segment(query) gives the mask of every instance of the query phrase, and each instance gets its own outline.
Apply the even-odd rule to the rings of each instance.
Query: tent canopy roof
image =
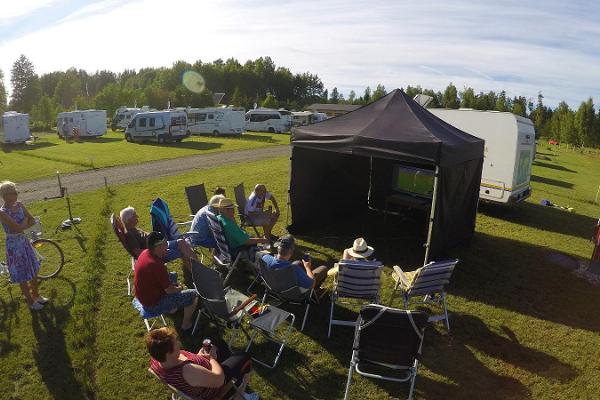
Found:
[[[292,131],[291,145],[351,154],[398,159],[413,162],[445,166],[455,165],[471,160],[483,158],[484,140],[466,133],[439,119],[410,98],[401,89],[396,89],[382,98],[349,113],[314,124],[297,128]]]

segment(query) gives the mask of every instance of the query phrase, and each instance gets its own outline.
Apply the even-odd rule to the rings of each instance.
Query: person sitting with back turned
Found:
[[[129,206],[120,211],[120,217],[126,230],[125,236],[128,248],[132,251],[137,258],[146,247],[148,233],[138,228],[137,227],[139,220],[136,210],[133,207]],[[181,258],[186,269],[191,270],[191,265],[190,258],[197,259],[197,256],[187,241],[180,239],[168,241],[168,249],[163,262],[169,262],[178,258]]]
[[[295,246],[295,240],[293,236],[288,234],[280,238],[275,244],[277,248],[277,255],[273,256],[269,254],[263,254],[262,259],[269,268],[276,269],[289,267],[294,268],[298,279],[298,284],[302,287],[308,289],[312,288],[319,289],[327,275],[327,267],[323,265],[313,269],[312,266],[312,259],[307,255],[300,261],[291,262],[290,260],[294,252]]]
[[[343,252],[341,260],[366,261],[372,261],[372,256],[375,251],[373,247],[369,246],[364,238],[361,237],[354,240],[352,247],[346,248]],[[330,276],[333,276],[337,274],[339,270],[338,264],[336,263],[333,268],[329,270],[327,274]]]
[[[226,349],[217,349],[216,345],[211,345],[209,351],[203,347],[198,353],[193,353],[183,350],[180,342],[175,331],[169,327],[163,327],[149,332],[146,337],[146,345],[151,357],[150,369],[158,376],[161,381],[174,387],[183,393],[196,399],[208,400],[221,399],[225,396],[230,388],[229,384],[234,377],[239,385],[236,399],[251,400],[258,400],[258,395],[254,393],[244,393],[249,379],[249,375],[252,369],[252,362],[250,357],[245,351],[231,355]]]
[[[231,249],[232,257],[234,257],[246,246],[254,246],[258,244],[263,244],[268,243],[268,240],[264,238],[252,238],[241,228],[240,228],[235,219],[235,204],[229,199],[223,198],[219,201],[218,206],[219,214],[217,218],[222,224],[225,237],[230,248]]]
[[[222,195],[213,195],[208,204],[199,210],[194,217],[190,229],[190,235],[189,235],[191,242],[194,246],[200,246],[208,248],[217,248],[216,242],[210,230],[207,218],[207,212],[210,212],[216,215],[218,211],[217,207],[220,200],[226,198]]]
[[[280,215],[278,204],[274,196],[269,192],[264,184],[257,184],[247,200],[244,211],[252,225],[263,227],[266,239],[271,240],[271,232]],[[266,200],[270,200],[275,208],[275,212],[271,211],[271,207],[265,211],[264,206]]]
[[[184,313],[181,328],[185,331],[192,330],[192,316],[197,307],[197,292],[192,289],[184,290],[181,286],[174,282],[173,275],[170,276],[163,261],[168,251],[168,244],[163,234],[159,232],[150,232],[147,237],[147,248],[141,252],[134,266],[134,278],[135,296],[146,312],[154,314],[163,314],[184,307]]]

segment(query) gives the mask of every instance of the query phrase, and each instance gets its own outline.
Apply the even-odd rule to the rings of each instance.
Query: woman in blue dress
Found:
[[[3,200],[3,204],[0,208],[0,220],[6,234],[6,260],[9,271],[11,282],[19,284],[27,303],[32,310],[41,310],[48,300],[39,294],[37,276],[40,265],[29,240],[24,231],[35,224],[34,219],[24,206],[17,201],[18,195],[15,183],[8,181],[0,182],[0,195]]]

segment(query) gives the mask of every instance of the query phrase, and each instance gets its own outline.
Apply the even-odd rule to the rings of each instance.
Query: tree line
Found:
[[[65,71],[56,71],[40,75],[36,74],[34,66],[25,55],[21,55],[14,63],[11,70],[11,101],[7,104],[7,96],[3,81],[3,74],[0,69],[0,113],[7,109],[29,113],[34,127],[47,130],[55,123],[56,115],[60,111],[95,108],[106,110],[111,117],[119,106],[147,105],[158,110],[168,107],[204,107],[213,105],[213,94],[221,92],[227,93],[221,103],[244,107],[248,109],[258,106],[299,110],[312,103],[367,104],[387,95],[384,85],[376,84],[374,91],[368,86],[359,97],[352,89],[346,97],[334,87],[329,94],[318,75],[309,72],[293,73],[286,67],[276,65],[270,57],[262,57],[242,63],[233,58],[205,63],[199,60],[192,64],[184,61],[176,61],[171,67],[145,68],[117,73],[105,70],[89,73],[85,70],[72,68]],[[530,118],[533,122],[538,136],[555,139],[578,146],[600,146],[600,112],[596,112],[592,98],[583,101],[577,110],[572,110],[564,100],[555,109],[545,105],[543,101],[544,97],[540,91],[535,102],[523,96],[509,97],[505,91],[476,92],[472,87],[465,87],[459,91],[451,82],[443,92],[416,86],[407,86],[404,90],[411,98],[420,93],[432,97],[431,107],[459,108],[504,111]],[[197,71],[205,80],[205,90],[200,93],[195,93],[185,88],[182,82],[182,76],[185,71]]]

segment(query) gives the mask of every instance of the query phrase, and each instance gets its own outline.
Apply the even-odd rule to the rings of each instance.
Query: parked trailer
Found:
[[[280,133],[288,131],[292,125],[292,117],[291,112],[283,109],[277,110],[260,108],[248,111],[245,116],[246,125],[245,126],[246,130],[251,131],[259,131],[275,133],[275,132]]]
[[[306,111],[301,111],[299,112],[292,112],[293,126],[303,126],[322,121],[327,119],[327,115],[325,113]]]
[[[216,136],[223,135],[242,135],[245,130],[245,109],[234,107],[222,107],[220,108],[189,108],[186,110],[187,114],[187,126],[188,134],[212,134]]]
[[[173,141],[179,142],[184,138],[188,136],[187,129],[187,116],[185,111],[171,110],[144,112],[136,114],[128,126],[125,131],[125,139],[130,142],[136,141],[155,140],[159,143],[163,143]]]
[[[73,128],[77,128],[79,131],[79,137],[97,137],[106,134],[107,130],[107,123],[106,110],[75,110],[77,111],[63,112],[59,113],[57,117],[57,132],[60,137],[69,137],[73,135]]]
[[[484,111],[469,109],[440,109],[432,108],[428,110],[439,118],[465,132],[485,140],[484,162],[480,190],[480,199],[490,202],[505,204],[513,204],[524,200],[531,195],[530,181],[531,177],[532,163],[535,156],[535,131],[533,123],[528,119],[508,112]]]
[[[11,111],[4,113],[0,119],[0,141],[3,143],[17,144],[25,142],[31,138],[29,127],[29,115]]]
[[[111,122],[111,128],[114,132],[119,129],[125,130],[131,121],[134,116],[141,112],[157,111],[148,106],[144,106],[141,108],[129,108],[124,106],[120,107],[116,110]]]

